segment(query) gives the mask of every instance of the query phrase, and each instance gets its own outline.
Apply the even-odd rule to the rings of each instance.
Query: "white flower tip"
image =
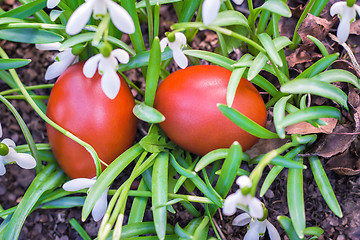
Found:
[[[33,156],[29,155],[31,154],[19,153],[15,153],[17,154],[13,156],[16,157],[15,161],[21,168],[26,169],[31,169],[36,167],[36,161]]]
[[[51,9],[54,8],[59,4],[60,0],[47,0],[47,8]]]
[[[252,185],[252,183],[249,177],[244,175],[242,176],[241,176],[236,180],[237,186],[238,184],[240,188],[249,187],[253,186]]]
[[[102,89],[106,96],[112,100],[116,97],[120,89],[121,82],[120,79],[115,70],[107,69],[101,79],[101,85]]]
[[[83,178],[77,178],[72,180],[71,180],[63,184],[62,188],[66,191],[77,191],[82,189],[89,188],[94,185],[94,183],[97,181],[93,179]]]
[[[243,213],[234,218],[234,221],[233,219],[232,225],[237,226],[244,226],[250,223],[251,219],[250,215],[247,213]]]
[[[233,0],[234,3],[238,5],[240,5],[245,1],[243,0]]]
[[[0,138],[1,138],[3,134],[2,129],[1,122],[0,124]]]
[[[204,24],[207,25],[211,24],[216,18],[218,14],[220,8],[221,2],[220,0],[205,0],[202,6],[202,15]]]
[[[341,12],[343,8],[344,7],[346,6],[346,2],[337,2],[331,6],[330,10],[330,14],[332,17],[337,14],[341,13]]]

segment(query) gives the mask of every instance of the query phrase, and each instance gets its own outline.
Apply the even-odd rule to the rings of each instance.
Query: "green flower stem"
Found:
[[[272,159],[281,154],[287,150],[296,145],[292,142],[290,142],[285,144],[279,148],[271,151],[264,155],[264,156],[257,166],[253,170],[250,175],[250,179],[252,180],[252,185],[250,190],[251,196],[255,196],[256,191],[258,183],[262,175],[264,168],[269,164]]]
[[[43,29],[47,30],[52,29],[61,30],[65,30],[65,26],[63,25],[57,24],[39,23],[10,23],[6,25],[6,28],[12,29],[21,28],[26,28]]]
[[[93,46],[97,47],[99,44],[102,38],[104,38],[104,42],[107,42],[107,38],[109,25],[110,21],[110,14],[108,13],[106,13],[104,17],[101,21],[99,25],[98,26],[97,30],[94,37],[92,41],[92,46]]]
[[[24,88],[28,91],[31,90],[40,89],[44,89],[51,88],[55,85],[53,84],[42,84],[40,85],[31,86],[27,86]],[[2,96],[9,94],[21,92],[22,91],[18,88],[14,89],[11,89],[0,92],[0,95],[4,95]]]
[[[155,36],[154,33],[154,18],[152,8],[150,2],[150,0],[145,0],[147,16],[148,17],[147,21],[148,20],[149,41],[149,45],[152,46],[152,43]]]
[[[71,139],[83,146],[87,150],[89,151],[93,158],[95,163],[98,177],[101,173],[101,162],[103,163],[98,156],[94,148],[89,144],[74,135],[57,124],[49,118],[46,115],[38,106],[31,97],[30,95],[25,88],[17,74],[15,69],[10,69],[9,71],[11,75],[21,92],[24,96],[27,101],[43,120],[60,132]],[[9,59],[9,58],[4,50],[0,46],[0,56],[5,59]]]
[[[5,96],[5,98],[11,100],[9,99],[14,100],[14,99],[17,100],[25,100],[26,98],[24,96],[20,95],[16,95],[12,96]],[[45,96],[33,95],[34,96],[30,95],[33,98],[31,99],[38,100],[46,100],[50,97],[49,96]]]

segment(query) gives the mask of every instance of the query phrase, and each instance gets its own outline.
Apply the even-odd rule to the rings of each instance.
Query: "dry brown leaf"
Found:
[[[315,44],[306,36],[310,35],[320,40],[321,41],[326,37],[329,32],[330,28],[330,22],[325,19],[317,17],[311,14],[308,14],[308,15],[300,26],[298,30],[298,33],[301,39],[302,39],[303,45],[313,46]]]
[[[349,149],[344,152],[344,153],[334,157],[327,161],[326,166],[327,169],[332,170],[341,175],[347,175],[351,176],[352,175],[356,175],[360,174],[360,162],[358,158],[358,157],[352,155]]]
[[[315,127],[309,123],[305,122],[303,122],[296,124],[290,126],[285,129],[288,134],[307,134],[320,133],[324,133],[328,134],[332,133],[337,124],[338,120],[333,118],[324,118],[320,119],[328,123],[329,124],[318,127],[320,128]]]

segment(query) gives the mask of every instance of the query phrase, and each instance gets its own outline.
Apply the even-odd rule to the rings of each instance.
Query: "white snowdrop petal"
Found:
[[[106,212],[108,203],[107,202],[107,196],[108,190],[109,189],[105,190],[95,204],[93,209],[92,210],[92,215],[95,222],[99,221],[103,217]]]
[[[187,40],[185,34],[184,34],[181,32],[176,32],[175,34],[176,42],[180,43],[180,46],[179,47],[185,46],[187,44]]]
[[[341,13],[342,9],[346,6],[346,2],[337,2],[331,6],[330,11],[330,15],[333,16],[337,14]]]
[[[355,4],[353,6],[357,12],[360,17],[360,6],[359,6]]]
[[[167,38],[163,38],[160,42],[161,53],[162,52],[163,52],[168,44],[169,44],[169,42]]]
[[[0,139],[2,137],[3,133],[1,123],[0,124]]]
[[[183,53],[181,49],[174,49],[173,52],[173,56],[174,60],[179,67],[183,69],[187,67],[188,65],[188,60],[184,53]]]
[[[207,25],[211,24],[216,18],[218,14],[220,7],[221,3],[220,0],[205,0],[202,6],[202,15],[204,24]]]
[[[249,211],[250,216],[254,218],[259,219],[263,218],[264,211],[263,208],[261,201],[254,197],[253,197],[251,201],[250,201],[248,205]]]
[[[6,173],[6,169],[3,161],[0,156],[0,176],[4,175]]]
[[[346,41],[348,39],[350,31],[350,22],[343,19],[342,19],[339,24],[337,31],[337,36],[340,42],[342,43]]]
[[[232,0],[235,4],[240,5],[245,1],[243,0]]]
[[[236,182],[238,186],[239,185],[240,188],[249,187],[253,186],[252,185],[252,183],[249,177],[245,175],[242,176],[238,177],[240,178],[237,178]]]
[[[256,220],[255,221],[254,226],[259,234],[263,235],[265,233],[266,229],[266,222],[267,220],[262,221]]]
[[[3,143],[7,145],[7,146],[11,148],[15,148],[16,146],[15,142],[12,140],[8,138],[6,138],[2,140],[1,143]]]
[[[232,225],[237,226],[244,226],[250,223],[251,219],[250,215],[247,213],[243,213],[234,218],[234,221],[233,219]]]
[[[266,221],[266,226],[271,240],[281,240],[279,233],[275,227],[267,220]]]
[[[61,75],[74,61],[76,57],[72,54],[70,49],[60,53],[55,57],[60,60],[55,62],[49,66],[45,74],[45,80],[50,80],[55,78]]]
[[[130,57],[129,55],[125,50],[121,49],[116,49],[112,51],[111,54],[114,57],[121,63],[126,64],[129,62]]]
[[[236,192],[227,196],[224,202],[223,207],[223,214],[228,216],[232,215],[236,213],[237,207],[239,201],[239,197],[241,197],[241,192],[239,191]]]
[[[134,33],[135,31],[135,26],[133,21],[129,13],[122,7],[118,4],[114,2],[111,0],[105,0],[105,1],[107,5],[110,16],[113,23],[119,30],[125,33],[130,34]]]
[[[95,19],[99,19],[107,13],[107,7],[104,1],[105,0],[99,0],[95,1],[95,2],[93,6],[93,16]]]
[[[39,50],[45,50],[43,51],[47,50],[45,51],[52,50],[59,50],[59,49],[62,44],[59,42],[54,42],[56,43],[39,44],[35,44],[35,47]]]
[[[82,189],[89,188],[94,184],[96,180],[85,178],[77,178],[72,180],[71,180],[63,184],[63,189],[66,191],[77,191]]]
[[[255,228],[251,228],[250,226],[250,228],[247,232],[244,237],[244,240],[259,240],[259,234],[256,230]]]
[[[95,74],[98,67],[99,61],[104,57],[100,54],[97,54],[90,58],[86,61],[83,67],[83,74],[88,78],[92,78]]]
[[[16,153],[16,156],[15,154],[14,158],[18,166],[19,165],[21,168],[26,169],[32,169],[36,167],[36,161],[32,155],[24,153]]]
[[[110,99],[114,99],[117,95],[120,89],[120,83],[121,85],[120,79],[115,70],[113,69],[108,68],[104,73],[101,79],[101,85],[102,89],[106,96],[110,98]]]
[[[17,153],[13,148],[9,147],[9,151],[7,155],[6,156],[2,156],[2,160],[7,163],[12,163],[16,162],[16,155]]]
[[[68,21],[65,29],[68,34],[73,35],[74,35],[80,32],[88,22],[91,16],[93,10],[93,6],[96,0],[88,0],[88,1],[79,6],[73,13],[69,19]]]
[[[59,4],[60,0],[47,0],[47,8],[51,9],[55,7]]]

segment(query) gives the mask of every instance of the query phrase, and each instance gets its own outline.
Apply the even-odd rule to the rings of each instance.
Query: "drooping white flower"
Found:
[[[244,196],[240,188],[249,187],[251,187],[252,184],[250,179],[246,176],[241,176],[237,179],[236,183],[239,185],[240,189],[238,190],[234,193],[229,195],[225,200],[223,206],[223,211],[224,215],[228,215],[229,216],[235,214],[238,207],[239,208],[249,212],[250,216],[257,219],[261,219],[263,217],[264,213],[262,204],[260,200],[255,197],[251,196],[251,194],[250,193],[245,195]]]
[[[95,19],[98,19],[105,15],[108,12],[113,23],[119,30],[125,33],[131,34],[135,32],[135,26],[133,21],[129,13],[122,7],[118,4],[110,0],[86,0],[86,2],[79,6],[74,12],[71,16],[66,26],[66,32],[71,35],[79,33],[84,27],[88,22],[92,14]]]
[[[176,32],[175,35],[175,39],[172,43],[167,37],[162,39],[160,42],[161,49],[162,53],[168,45],[171,50],[172,50],[173,57],[175,62],[179,67],[183,69],[187,67],[188,65],[188,60],[182,50],[186,46],[187,42],[186,36],[182,33],[180,32]]]
[[[51,9],[54,8],[59,4],[60,0],[47,0],[47,8]]]
[[[255,218],[251,218],[251,216],[247,213],[243,213],[234,218],[234,219],[232,224],[236,226],[244,226],[250,223],[248,230],[244,237],[244,240],[258,240],[260,236],[263,236],[267,228],[271,240],[279,240],[281,239],[279,234],[276,228],[266,219],[262,221],[259,220]]]
[[[2,140],[0,144],[4,144],[3,145],[2,147],[7,148],[8,152],[6,154],[2,155],[0,153],[0,175],[5,175],[6,171],[4,163],[15,163],[21,167],[25,169],[31,169],[35,167],[36,167],[36,162],[34,158],[30,154],[22,153],[17,153],[14,148],[16,147],[16,145],[14,141],[8,138],[6,138]],[[0,126],[0,137],[2,137],[2,132],[1,123]]]
[[[96,180],[96,177],[95,177],[91,179],[87,178],[78,178],[71,180],[67,182],[63,185],[63,189],[66,191],[76,191],[84,189],[89,188],[88,191],[90,191],[91,187],[95,184]],[[107,188],[101,195],[95,204],[93,209],[92,210],[92,215],[95,222],[99,221],[104,215],[107,209],[108,202],[107,201],[107,196],[109,188]]]
[[[96,70],[98,69],[99,74],[102,75],[101,81],[101,85],[102,89],[108,98],[113,99],[117,96],[120,89],[120,83],[121,85],[120,79],[116,71],[118,67],[118,62],[125,64],[129,62],[129,54],[125,50],[121,49],[116,49],[111,52],[109,57],[105,57],[101,54],[98,54],[88,59],[84,65],[83,70],[84,75],[88,78],[92,78],[95,74]]]
[[[337,31],[337,36],[339,40],[342,44],[344,42],[348,39],[350,32],[350,23],[356,20],[356,11],[360,16],[360,6],[359,6],[355,4],[354,5],[350,7],[348,6],[346,1],[342,1],[344,2],[337,2],[331,6],[330,11],[330,15],[333,16],[337,14],[340,20]]]
[[[222,0],[204,0],[202,7],[202,16],[204,24],[207,25],[211,24],[216,18],[220,9],[221,1]],[[244,0],[233,0],[234,3],[238,5],[240,5],[242,4]]]
[[[55,78],[59,76],[73,63],[78,61],[78,56],[76,56],[72,53],[72,49],[68,48],[56,55],[54,63],[49,66],[45,74],[45,80],[50,80]],[[62,43],[58,42],[57,43],[43,44],[36,44],[36,48],[40,50],[59,50],[61,44]]]

